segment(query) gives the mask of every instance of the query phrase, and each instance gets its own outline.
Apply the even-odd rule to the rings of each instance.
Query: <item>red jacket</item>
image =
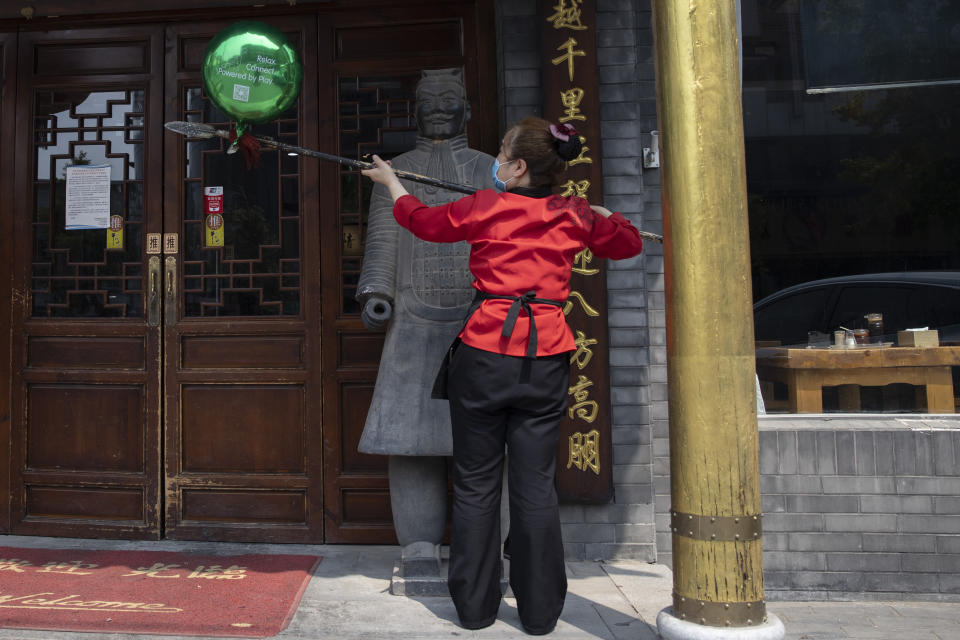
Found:
[[[569,283],[574,257],[586,247],[598,258],[622,259],[640,254],[643,241],[635,228],[617,212],[606,218],[592,210],[585,199],[552,195],[543,199],[483,189],[474,194],[444,205],[428,207],[413,196],[403,196],[396,201],[393,212],[397,222],[421,239],[436,242],[467,241],[471,246],[469,265],[477,289],[495,295],[518,296],[535,289],[538,298],[565,302],[570,290]],[[529,317],[521,313],[510,338],[500,336],[511,300],[485,300],[460,334],[463,342],[478,349],[522,357],[526,352],[529,330]],[[561,308],[536,302],[532,305],[537,329],[537,357],[575,350],[574,340]]]

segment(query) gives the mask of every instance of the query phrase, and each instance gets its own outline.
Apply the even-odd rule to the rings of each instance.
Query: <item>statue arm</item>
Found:
[[[399,226],[393,218],[393,201],[386,188],[376,183],[372,191],[362,268],[357,288],[356,298],[363,306],[362,318],[367,328],[381,328],[389,320],[395,295],[397,263],[397,246],[399,238]]]

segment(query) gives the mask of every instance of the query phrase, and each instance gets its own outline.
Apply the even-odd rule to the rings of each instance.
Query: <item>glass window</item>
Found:
[[[754,297],[757,302],[792,285],[841,276],[834,296],[807,295],[792,311],[756,307],[756,340],[801,345],[812,330],[828,336],[812,346],[824,352],[819,361],[801,366],[824,371],[824,403],[820,410],[946,411],[945,406],[928,407],[921,382],[894,379],[893,370],[866,374],[867,362],[890,361],[907,352],[896,341],[897,330],[926,326],[938,330],[941,347],[957,341],[960,311],[960,119],[960,2],[953,0],[805,0],[801,2],[742,0],[743,105]],[[868,330],[868,314],[882,314],[883,330],[872,342],[860,335],[856,349],[891,349],[885,356],[837,355],[846,345],[831,344],[838,329]],[[769,376],[783,375],[793,357],[812,359],[809,353],[772,360],[767,349],[758,354],[758,370]],[[826,371],[849,367],[846,379],[863,382],[857,403],[846,386],[840,403],[830,401],[838,375]],[[925,359],[951,367],[958,355],[946,350]],[[896,273],[888,283],[863,274]],[[876,394],[886,395],[883,401],[870,401]],[[924,277],[929,271],[950,272]]]
[[[826,318],[827,302],[833,289],[822,287],[789,295],[758,308],[755,313],[755,339],[759,342],[767,343],[771,346],[778,345],[798,345],[805,346],[811,331],[826,332],[824,322]]]
[[[127,90],[38,90],[34,95],[34,173],[33,250],[31,296],[33,317],[137,319],[143,315],[142,257],[143,117],[145,90],[133,87]],[[66,229],[67,167],[84,165],[110,166],[110,228]]]

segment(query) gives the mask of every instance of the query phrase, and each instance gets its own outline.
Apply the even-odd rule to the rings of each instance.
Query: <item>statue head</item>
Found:
[[[447,139],[463,133],[470,118],[470,108],[462,78],[461,69],[449,68],[434,70],[424,70],[416,88],[416,119],[420,135],[433,140]]]

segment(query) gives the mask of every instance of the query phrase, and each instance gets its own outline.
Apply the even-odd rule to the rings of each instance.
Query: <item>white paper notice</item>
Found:
[[[66,167],[65,230],[109,228],[110,210],[110,185],[111,169],[110,165],[72,165]]]

